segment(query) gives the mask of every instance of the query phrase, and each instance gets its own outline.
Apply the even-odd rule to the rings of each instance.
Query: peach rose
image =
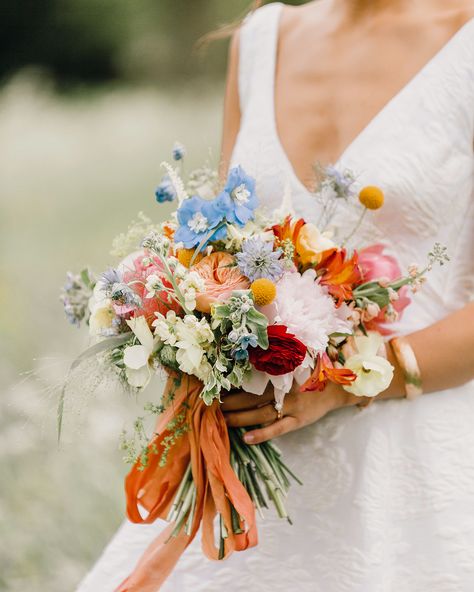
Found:
[[[234,290],[244,290],[249,288],[249,282],[247,278],[240,273],[239,269],[235,265],[235,258],[230,254],[223,252],[215,252],[205,257],[198,263],[191,268],[203,278],[205,285],[205,292],[196,294],[196,309],[201,312],[209,313],[213,303],[224,300],[229,297]]]
[[[307,223],[301,228],[296,241],[296,251],[303,265],[312,265],[318,263],[321,258],[321,253],[326,250],[333,248],[335,245],[325,233],[321,233],[315,225],[311,223]]]

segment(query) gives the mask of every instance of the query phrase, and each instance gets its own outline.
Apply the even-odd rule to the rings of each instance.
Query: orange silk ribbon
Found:
[[[184,375],[178,387],[173,386],[176,376],[169,377],[163,397],[165,401],[173,388],[173,400],[158,421],[155,435],[149,445],[149,462],[145,468],[137,461],[127,477],[125,484],[128,518],[135,523],[153,523],[157,518],[166,519],[184,474],[190,462],[196,490],[196,507],[190,534],[185,534],[183,529],[177,537],[170,536],[176,524],[171,523],[149,546],[137,564],[132,574],[122,582],[115,592],[156,592],[172,571],[181,555],[194,538],[202,523],[202,548],[207,558],[218,560],[220,550],[215,546],[214,523],[217,514],[221,515],[228,534],[224,544],[224,559],[235,550],[240,551],[255,546],[258,542],[254,506],[248,493],[235,474],[230,463],[230,446],[227,428],[218,400],[208,407],[201,398],[202,383],[193,377]],[[171,447],[165,466],[158,465],[163,441],[170,432],[167,427],[170,421],[184,409],[186,413],[186,422],[190,429]],[[233,534],[230,500],[240,517],[241,534]],[[140,513],[139,505],[149,512],[144,519]]]

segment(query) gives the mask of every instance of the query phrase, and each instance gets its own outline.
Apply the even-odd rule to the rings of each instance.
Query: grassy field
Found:
[[[79,270],[85,262],[100,271],[111,260],[108,254],[113,237],[126,229],[128,222],[141,210],[158,220],[164,213],[153,200],[153,188],[161,177],[160,162],[168,158],[174,139],[184,143],[190,155],[189,169],[209,159],[216,164],[221,114],[221,88],[204,91],[199,87],[165,93],[151,89],[106,89],[98,93],[59,98],[39,81],[23,75],[0,92],[0,278],[0,476],[0,590],[11,592],[71,592],[123,517],[122,479],[127,469],[117,448],[119,430],[140,410],[137,402],[105,385],[93,397],[75,388],[67,417],[65,441],[59,451],[56,445],[55,423],[56,385],[60,382],[72,357],[85,345],[86,336],[67,325],[57,296],[66,269]]]

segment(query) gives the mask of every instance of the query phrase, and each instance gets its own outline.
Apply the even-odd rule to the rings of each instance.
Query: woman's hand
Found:
[[[319,420],[332,410],[342,407],[357,404],[361,399],[346,392],[338,385],[329,382],[323,392],[301,392],[299,386],[295,382],[292,389],[285,397],[282,413],[282,418],[278,420],[278,414],[274,407],[274,398],[273,387],[270,383],[263,395],[254,395],[243,392],[227,395],[223,400],[222,408],[225,414],[226,422],[229,427],[245,427],[263,424],[264,427],[247,432],[243,439],[249,444],[257,444],[303,427]]]

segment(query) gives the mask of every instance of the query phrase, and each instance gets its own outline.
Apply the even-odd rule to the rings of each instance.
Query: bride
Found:
[[[452,262],[446,267],[434,270],[396,328],[422,372],[423,396],[407,400],[403,370],[392,355],[396,379],[371,407],[360,409],[355,398],[331,383],[322,394],[293,392],[286,398],[282,419],[277,419],[269,393],[258,399],[242,394],[228,395],[225,405],[229,426],[268,425],[249,434],[250,444],[278,436],[286,458],[305,484],[293,488],[288,502],[294,526],[269,516],[260,525],[260,544],[255,548],[214,564],[203,557],[197,540],[185,553],[162,590],[166,592],[260,591],[337,592],[472,592],[474,585],[474,305],[474,210],[474,3],[463,0],[318,0],[295,8],[275,2],[253,11],[235,34],[231,47],[222,151],[224,165],[239,164],[256,177],[260,199],[269,209],[277,206],[283,185],[291,189],[296,214],[310,220],[317,216],[317,205],[310,194],[314,161],[354,170],[362,184],[377,184],[385,190],[386,205],[360,229],[360,240],[388,244],[404,267],[423,259],[437,241],[448,247]],[[127,575],[163,525],[135,525],[125,522],[78,590],[82,592],[112,592]],[[133,591],[153,592],[153,588],[135,587]]]

